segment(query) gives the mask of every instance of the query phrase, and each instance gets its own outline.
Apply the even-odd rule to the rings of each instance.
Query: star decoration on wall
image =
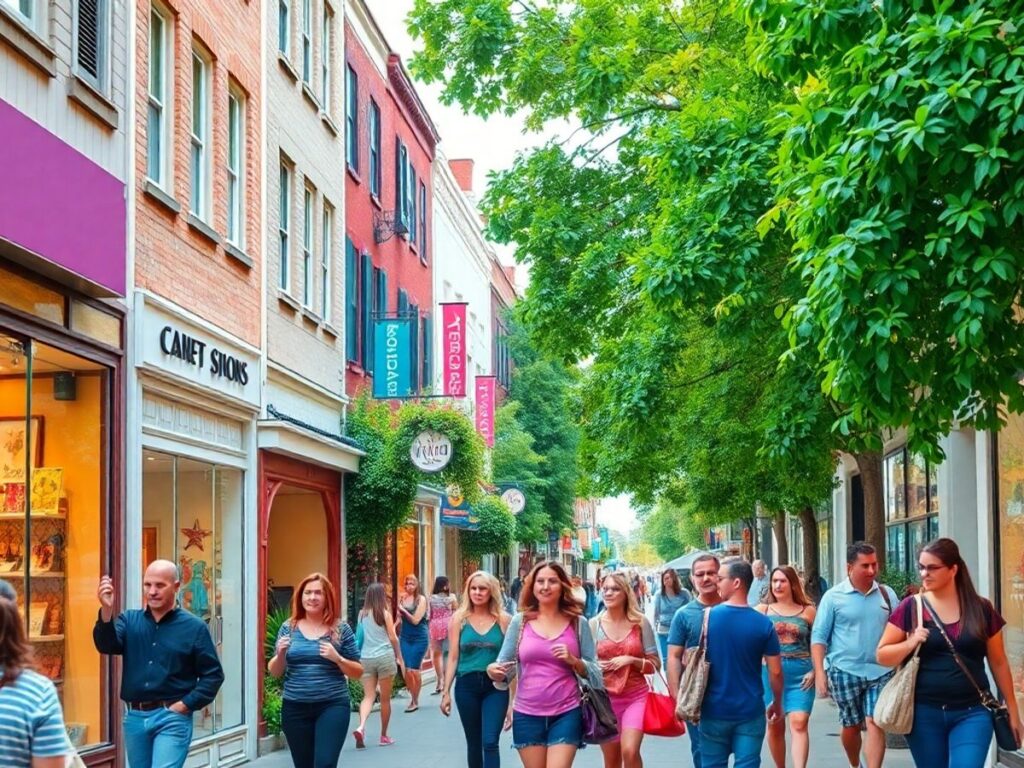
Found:
[[[185,551],[195,545],[200,551],[204,551],[203,539],[211,535],[212,531],[203,529],[200,526],[198,519],[196,519],[192,528],[180,528],[181,533],[187,537],[188,541],[184,548]]]

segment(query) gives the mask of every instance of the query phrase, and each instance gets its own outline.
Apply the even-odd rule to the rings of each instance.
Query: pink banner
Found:
[[[466,303],[447,303],[442,305],[443,337],[442,355],[443,359],[443,396],[462,398],[466,396],[466,366],[467,360]]]
[[[496,376],[477,376],[476,381],[476,429],[484,439],[487,447],[494,447],[494,425],[496,382]]]

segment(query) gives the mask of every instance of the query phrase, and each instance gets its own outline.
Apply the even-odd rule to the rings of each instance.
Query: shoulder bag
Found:
[[[992,718],[996,741],[1000,749],[1011,751],[1016,751],[1021,747],[1010,723],[1009,714],[1007,707],[995,699],[990,692],[981,688],[965,664],[956,650],[937,614],[932,607],[928,605],[929,610],[937,627],[950,650],[956,663],[978,693],[980,702],[989,712]]]
[[[874,710],[873,720],[885,732],[900,735],[906,735],[912,730],[914,715],[914,703],[916,680],[920,664],[919,653],[922,644],[918,644],[913,653],[893,675],[880,692]],[[923,627],[922,597],[918,593],[915,597],[917,627]]]
[[[643,733],[648,735],[670,737],[679,736],[685,734],[685,724],[675,715],[675,703],[669,695],[656,691],[652,682],[649,688],[645,705],[643,724]],[[667,682],[659,670],[658,675],[667,689]]]
[[[676,704],[675,715],[680,720],[693,723],[700,723],[702,704],[708,681],[710,665],[706,658],[706,645],[708,630],[710,608],[704,608],[702,630],[698,645],[688,657],[681,679]]]
[[[589,681],[577,676],[581,699],[581,711],[583,726],[582,740],[589,744],[602,744],[619,737],[619,725],[606,690],[592,686]],[[582,644],[580,634],[579,622],[585,620],[581,617],[576,619],[575,628],[579,650],[582,656]]]

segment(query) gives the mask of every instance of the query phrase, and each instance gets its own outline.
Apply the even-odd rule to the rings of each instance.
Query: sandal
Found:
[[[416,705],[411,705],[404,710],[405,713],[410,713],[414,712],[418,710],[418,704]]]
[[[441,695],[442,689],[440,688],[435,688],[432,693],[431,695],[437,696],[436,695]]]
[[[364,733],[362,729],[356,729],[353,733],[357,749],[364,749],[365,747]]]
[[[380,746],[389,746],[394,744],[395,740],[389,737],[382,736],[380,740]]]

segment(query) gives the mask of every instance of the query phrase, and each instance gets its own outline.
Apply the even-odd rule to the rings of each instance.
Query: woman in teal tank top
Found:
[[[451,711],[451,692],[454,681],[454,695],[467,743],[467,768],[499,768],[499,741],[502,728],[509,729],[511,722],[510,691],[498,689],[486,673],[487,666],[496,661],[511,618],[502,608],[500,584],[494,576],[483,571],[476,571],[466,581],[460,605],[453,615],[448,630],[450,642],[449,660],[445,675],[440,711],[447,717]]]

